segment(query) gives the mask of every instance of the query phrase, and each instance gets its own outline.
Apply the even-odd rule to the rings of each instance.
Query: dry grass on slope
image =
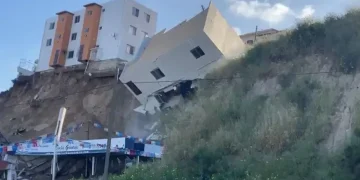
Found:
[[[279,40],[258,45],[252,49],[240,61],[230,61],[228,65],[221,68],[210,74],[210,78],[219,78],[236,76],[241,78],[227,81],[206,83],[202,85],[203,89],[185,106],[163,116],[164,131],[167,135],[166,144],[166,153],[162,161],[130,169],[124,174],[113,179],[158,180],[163,179],[244,179],[249,180],[272,179],[353,179],[360,178],[360,144],[357,136],[340,152],[331,154],[321,148],[334,127],[331,121],[338,106],[338,100],[344,87],[332,87],[318,81],[310,76],[299,76],[291,74],[300,71],[304,65],[303,58],[316,55],[323,58],[324,63],[331,65],[330,70],[343,74],[353,74],[358,72],[360,59],[360,11],[352,10],[341,16],[328,16],[323,22],[301,23],[290,35],[282,36]],[[280,88],[272,94],[254,94],[254,85],[263,79],[277,78],[277,82]],[[354,122],[359,121],[359,116],[353,115]],[[284,72],[272,67],[284,67]]]

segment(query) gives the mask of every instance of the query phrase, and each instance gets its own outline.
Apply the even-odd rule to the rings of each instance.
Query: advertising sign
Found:
[[[60,155],[82,154],[101,153],[105,153],[107,145],[107,139],[98,139],[94,140],[68,140],[64,142],[58,142],[57,149],[57,154]],[[54,150],[54,143],[48,143],[41,141],[36,141],[38,142],[19,143],[16,153],[18,155],[49,155],[53,154]],[[123,149],[125,146],[125,138],[113,138],[111,141],[111,151],[116,153],[119,149]]]

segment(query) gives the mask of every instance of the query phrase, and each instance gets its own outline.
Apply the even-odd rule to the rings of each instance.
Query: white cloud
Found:
[[[241,31],[240,28],[236,27],[233,27],[233,28],[238,35],[241,35]]]
[[[272,24],[276,24],[284,20],[286,16],[290,15],[291,13],[291,9],[283,4],[279,3],[273,4],[273,5],[267,2],[259,2],[258,0],[254,0],[247,2],[248,1],[236,0],[230,0],[230,11],[235,14],[243,16],[249,18],[258,18],[262,20]]]
[[[302,10],[299,16],[298,17],[298,18],[302,18],[301,19],[313,16],[314,12],[315,14],[315,9],[310,5],[306,5]]]
[[[315,13],[315,9],[311,5],[307,5],[302,9],[301,13],[296,13],[289,7],[281,3],[272,4],[267,1],[260,2],[259,0],[253,0],[249,1],[241,0],[228,0],[229,4],[229,8],[232,13],[238,16],[242,16],[248,18],[256,18],[262,20],[271,24],[277,24],[283,21],[288,17],[297,18],[302,18],[306,17],[311,16]]]

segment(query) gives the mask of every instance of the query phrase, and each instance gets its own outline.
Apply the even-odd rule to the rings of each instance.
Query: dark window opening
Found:
[[[253,40],[247,40],[247,42],[245,43],[252,45],[253,44]]]
[[[130,45],[127,45],[126,52],[129,54],[134,55],[135,47]]]
[[[151,18],[149,14],[145,13],[146,22],[149,23],[150,22],[150,18]]]
[[[60,54],[60,50],[56,50],[53,62],[53,65],[57,65],[58,63],[58,59]]]
[[[71,36],[71,40],[76,40],[77,34],[78,33],[73,33]]]
[[[135,15],[133,16],[138,17],[139,15],[139,9],[138,9],[134,7],[133,7],[132,11],[132,15]]]
[[[127,82],[126,85],[136,94],[134,95],[138,95],[142,94],[141,90],[131,81]]]
[[[90,10],[88,11],[87,12],[88,15],[92,15],[92,11]]]
[[[55,25],[55,22],[54,22],[50,23],[49,31],[50,30],[54,29]]]
[[[74,23],[79,23],[80,21],[80,16],[76,16],[75,19]]]
[[[53,39],[47,39],[46,44],[46,46],[51,46],[52,40]]]
[[[157,80],[162,78],[165,77],[164,73],[158,68],[157,68],[152,71],[151,72],[151,73],[155,78]]]
[[[129,33],[135,36],[136,36],[137,28],[135,27],[130,25],[129,28]]]
[[[198,46],[197,47],[193,49],[190,51],[192,54],[196,59],[200,58],[200,57],[205,55],[205,54],[202,49]]]
[[[85,45],[80,45],[78,53],[78,61],[81,61],[82,59],[83,52],[84,46]]]
[[[74,56],[74,51],[69,51],[68,54],[68,59],[72,59]]]

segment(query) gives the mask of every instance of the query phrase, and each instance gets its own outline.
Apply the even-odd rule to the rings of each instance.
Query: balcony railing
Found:
[[[18,66],[17,70],[20,75],[27,75],[25,76],[31,75],[35,72],[36,68],[37,59],[35,62],[30,60],[22,59],[20,59],[20,62]]]

